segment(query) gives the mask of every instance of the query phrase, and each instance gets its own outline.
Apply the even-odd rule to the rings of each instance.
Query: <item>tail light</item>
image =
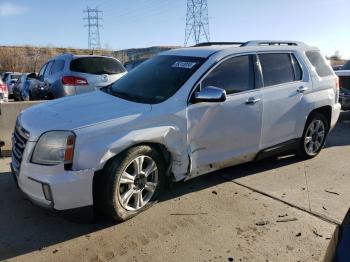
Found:
[[[62,79],[62,84],[65,85],[81,86],[88,85],[88,81],[84,78],[72,76],[63,76]]]
[[[0,84],[0,91],[6,93],[8,92],[8,89],[6,84]]]

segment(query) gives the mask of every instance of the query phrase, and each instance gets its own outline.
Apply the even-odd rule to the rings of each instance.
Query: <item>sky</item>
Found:
[[[186,10],[186,0],[0,0],[0,45],[30,45],[83,48],[88,48],[88,32],[83,19],[84,15],[83,11],[88,6],[92,8],[97,6],[103,13],[102,27],[100,33],[102,47],[114,50],[161,45],[183,45],[185,36]],[[210,36],[210,41],[243,41],[263,39],[303,41],[311,45],[317,46],[328,56],[333,55],[337,49],[343,58],[350,59],[350,0],[208,0]]]

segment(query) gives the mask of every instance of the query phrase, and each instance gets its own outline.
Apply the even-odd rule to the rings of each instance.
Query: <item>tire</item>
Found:
[[[316,112],[310,114],[306,123],[303,133],[303,135],[300,141],[297,152],[297,156],[303,159],[310,159],[316,157],[320,152],[324,146],[329,129],[329,124],[326,118],[323,114]]]
[[[55,98],[55,97],[52,93],[48,93],[47,98],[49,100],[54,100]]]
[[[100,207],[102,212],[110,216],[120,223],[133,217],[147,209],[154,204],[164,188],[166,168],[164,159],[160,153],[155,149],[149,146],[137,146],[130,149],[119,155],[110,161],[106,166],[101,175],[103,177],[98,190],[98,198],[103,201],[97,201]],[[147,169],[152,170],[152,162],[156,167],[155,171],[149,173],[147,177],[145,176]],[[141,172],[136,171],[136,166],[141,166]],[[143,164],[139,165],[137,163],[141,163],[143,158]],[[140,202],[140,193],[142,200]],[[130,175],[122,175],[126,173]]]

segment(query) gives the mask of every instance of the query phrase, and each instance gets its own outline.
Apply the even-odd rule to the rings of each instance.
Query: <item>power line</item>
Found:
[[[209,24],[208,11],[208,7],[207,0],[187,0],[187,12],[186,19],[185,40],[184,44],[186,47],[191,37],[195,43],[196,44],[204,41],[208,42],[210,41]]]
[[[88,27],[88,48],[92,50],[99,49],[101,49],[100,33],[100,29],[103,25],[99,22],[102,21],[102,11],[98,10],[98,8],[91,8],[87,7],[87,9],[83,11],[83,13],[88,15],[82,19],[87,20],[87,24],[83,26]]]

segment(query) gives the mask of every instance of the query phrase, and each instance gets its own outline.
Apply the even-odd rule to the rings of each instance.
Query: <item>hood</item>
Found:
[[[124,118],[133,115],[139,115],[151,111],[151,106],[148,104],[135,103],[112,96],[101,91],[93,91],[85,94],[67,97],[43,103],[29,108],[23,111],[20,116],[20,123],[30,134],[30,141],[36,141],[41,134],[47,131],[56,130],[73,130],[78,129],[123,117]]]
[[[350,70],[337,70],[335,71],[334,71],[337,76],[350,76]]]

